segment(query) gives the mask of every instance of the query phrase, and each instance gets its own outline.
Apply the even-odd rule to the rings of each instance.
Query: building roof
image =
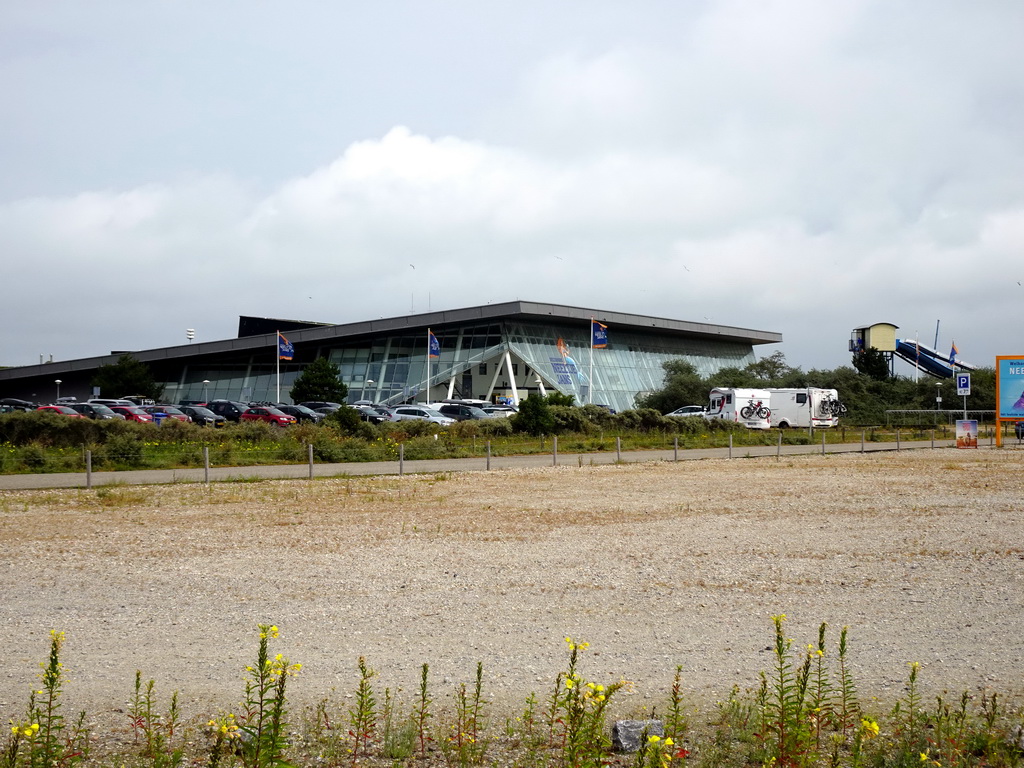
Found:
[[[516,300],[508,302],[452,310],[438,311],[336,325],[321,325],[293,330],[288,333],[288,339],[295,346],[337,341],[431,327],[435,332],[448,326],[509,320],[544,321],[584,325],[594,319],[608,326],[612,335],[618,329],[661,333],[759,345],[782,342],[782,335],[774,332],[559,305]],[[217,341],[194,343],[130,352],[138,360],[149,363],[218,355],[265,348],[275,344],[275,333],[271,333]],[[0,381],[26,378],[39,375],[54,375],[94,369],[100,366],[116,363],[120,353],[107,355],[0,369]]]

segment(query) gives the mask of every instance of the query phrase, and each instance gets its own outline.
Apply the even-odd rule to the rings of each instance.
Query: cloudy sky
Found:
[[[1024,4],[1017,0],[784,0],[643,0],[314,2],[13,0],[0,5],[0,241],[3,251],[0,364],[17,365],[185,343],[187,327],[202,341],[233,337],[241,314],[339,323],[522,299],[777,331],[788,362],[806,369],[847,364],[850,329],[883,320],[900,326],[899,336],[933,342],[938,320],[940,350],[955,342],[965,360],[991,366],[995,355],[1024,351]]]

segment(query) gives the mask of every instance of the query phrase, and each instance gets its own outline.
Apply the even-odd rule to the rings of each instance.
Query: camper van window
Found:
[[[732,394],[730,393],[731,394],[727,394],[725,400],[727,404],[731,404],[732,402]]]
[[[806,404],[807,400],[807,396],[806,393],[796,393],[796,403],[800,405]]]

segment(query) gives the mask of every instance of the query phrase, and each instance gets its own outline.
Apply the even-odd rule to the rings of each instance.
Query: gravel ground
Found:
[[[187,715],[233,708],[242,697],[242,671],[255,655],[257,622],[276,623],[282,632],[272,648],[304,666],[291,688],[293,702],[342,701],[354,689],[358,656],[379,672],[378,682],[410,699],[426,661],[439,704],[482,663],[494,710],[514,713],[531,690],[543,694],[565,661],[565,635],[590,643],[581,672],[596,682],[630,679],[635,685],[618,703],[622,714],[637,714],[663,698],[677,664],[682,665],[688,701],[707,708],[736,686],[751,688],[770,661],[771,615],[784,613],[797,648],[816,640],[818,623],[829,622],[831,642],[849,624],[850,651],[860,695],[890,701],[901,694],[909,661],[919,661],[925,691],[990,689],[1016,697],[1024,686],[1024,533],[1022,452],[937,450],[912,453],[648,464],[309,481],[288,481],[0,493],[2,623],[0,627],[0,718],[21,715],[53,629],[65,630],[66,706],[101,718],[125,707],[138,668],[163,697],[178,689]]]

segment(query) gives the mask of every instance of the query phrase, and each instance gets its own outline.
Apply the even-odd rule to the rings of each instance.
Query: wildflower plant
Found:
[[[31,692],[25,718],[18,722],[11,722],[11,736],[4,758],[5,768],[68,768],[88,757],[89,735],[85,725],[84,711],[71,728],[66,728],[62,710],[63,687],[65,679],[60,655],[65,634],[51,629],[49,658],[46,662],[40,662],[41,687]]]
[[[483,762],[488,745],[483,733],[486,725],[484,712],[485,702],[482,694],[483,662],[477,662],[475,682],[472,692],[468,691],[465,683],[461,683],[456,693],[455,720],[445,741],[442,748],[449,765],[456,765],[460,768],[471,765],[478,765]]]
[[[173,745],[174,736],[180,725],[180,714],[178,704],[178,691],[173,692],[167,714],[161,714],[156,708],[154,695],[155,681],[151,679],[143,687],[141,671],[136,670],[134,694],[128,708],[129,718],[133,729],[136,745],[141,734],[144,738],[142,754],[154,768],[173,768],[181,764],[184,757],[183,744]]]
[[[348,711],[349,729],[348,734],[351,741],[352,766],[356,764],[360,755],[366,753],[376,737],[377,716],[376,709],[376,701],[373,691],[371,680],[376,674],[374,670],[368,667],[364,657],[360,656],[358,661],[359,675],[359,681],[356,692],[354,706]]]
[[[606,686],[586,681],[578,671],[579,653],[590,648],[587,642],[576,643],[571,637],[565,637],[570,659],[567,670],[557,676],[557,681],[561,683],[553,697],[550,719],[557,727],[556,733],[561,754],[560,763],[567,768],[597,768],[603,764],[605,756],[611,745],[605,730],[605,718],[608,705],[613,695],[628,683],[624,680]]]
[[[287,747],[285,713],[287,680],[301,670],[301,664],[293,664],[279,653],[271,659],[269,652],[269,641],[278,638],[279,630],[275,625],[259,624],[259,645],[255,664],[246,668],[247,676],[245,691],[244,713],[238,718],[239,735],[237,748],[245,768],[275,768],[288,765],[284,759],[284,751]]]

